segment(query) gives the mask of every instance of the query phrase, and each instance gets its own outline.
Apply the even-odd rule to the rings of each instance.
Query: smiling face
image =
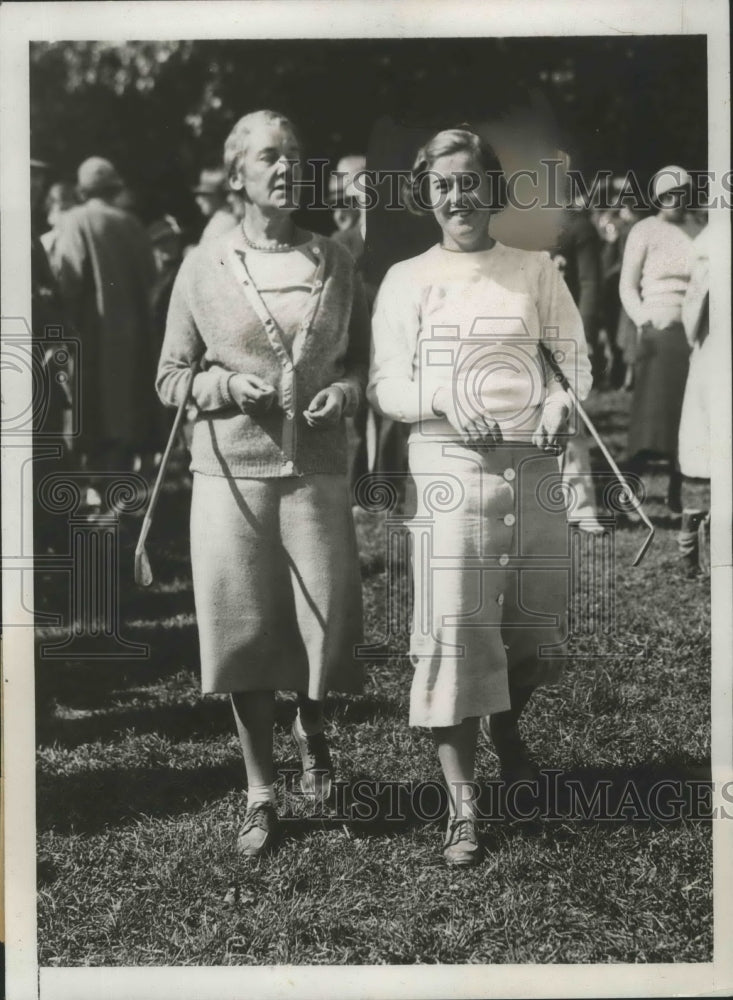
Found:
[[[485,169],[475,155],[464,150],[442,156],[433,161],[428,173],[427,194],[433,213],[443,232],[443,246],[449,249],[467,252],[491,248],[493,241],[488,232],[489,223],[492,211],[489,207],[491,191]]]
[[[231,176],[231,187],[242,194],[248,202],[257,206],[266,214],[280,212],[291,213],[298,207],[299,190],[296,183],[300,176],[300,148],[292,130],[278,122],[262,121],[253,126],[246,139],[246,145]]]

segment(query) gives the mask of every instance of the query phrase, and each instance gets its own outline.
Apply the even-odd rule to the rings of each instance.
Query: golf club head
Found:
[[[149,559],[145,548],[141,547],[135,550],[134,576],[135,582],[138,586],[147,587],[151,585],[153,581],[153,574]]]

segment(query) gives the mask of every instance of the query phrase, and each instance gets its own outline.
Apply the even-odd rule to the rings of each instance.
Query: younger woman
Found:
[[[368,396],[381,414],[411,424],[409,466],[416,485],[417,509],[412,525],[414,606],[410,653],[415,669],[411,693],[410,724],[431,727],[449,794],[450,814],[443,855],[449,864],[472,865],[480,856],[470,791],[473,787],[479,719],[490,716],[490,731],[506,778],[527,774],[530,765],[516,724],[536,685],[555,673],[558,660],[544,655],[563,640],[567,598],[567,525],[564,507],[551,499],[559,477],[556,457],[570,408],[568,396],[544,366],[538,342],[545,340],[580,399],[590,391],[591,375],[581,318],[562,278],[547,254],[524,252],[497,243],[488,232],[500,166],[491,148],[477,135],[461,129],[437,133],[416,156],[408,199],[414,210],[431,212],[441,230],[441,241],[423,254],[392,266],[379,290],[373,318],[373,357]]]

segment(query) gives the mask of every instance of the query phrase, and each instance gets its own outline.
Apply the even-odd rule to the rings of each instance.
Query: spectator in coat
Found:
[[[90,468],[116,470],[132,467],[135,457],[149,449],[155,400],[147,376],[153,368],[150,301],[156,271],[147,234],[137,218],[113,205],[123,183],[113,163],[100,157],[90,157],[78,167],[78,190],[83,203],[67,211],[60,219],[56,251],[59,285],[81,342],[80,369],[75,390],[81,393],[82,448],[87,454]]]

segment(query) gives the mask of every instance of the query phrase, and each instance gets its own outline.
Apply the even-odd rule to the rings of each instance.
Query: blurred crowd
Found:
[[[238,224],[246,209],[239,193],[230,190],[222,167],[204,168],[190,193],[199,211],[200,232],[186,232],[172,216],[162,216],[146,228],[136,214],[135,198],[111,161],[94,156],[80,164],[75,183],[55,179],[48,163],[31,160],[33,331],[47,361],[54,346],[45,347],[44,330],[59,326],[80,341],[78,361],[70,354],[63,377],[49,380],[43,426],[65,440],[65,465],[88,473],[84,504],[92,515],[103,503],[95,476],[108,471],[136,471],[149,478],[153,476],[172,423],[155,396],[153,385],[172,287],[183,257],[194,244],[217,237]],[[697,534],[707,523],[707,511],[683,508],[683,477],[709,479],[707,232],[704,212],[689,210],[689,175],[674,165],[660,171],[654,183],[655,212],[643,218],[628,205],[621,178],[613,180],[604,210],[571,206],[566,227],[551,256],[564,277],[583,318],[597,390],[628,390],[631,400],[626,469],[641,475],[650,462],[666,462],[669,474],[668,507],[674,515],[682,513],[680,545],[688,565],[698,558]],[[376,294],[365,269],[367,213],[355,179],[366,166],[365,156],[351,155],[337,162],[329,187],[334,237],[350,251],[363,278],[370,304]],[[403,473],[406,469],[406,427],[378,416],[365,403],[352,421],[351,486],[366,472]],[[587,437],[580,432],[560,461],[577,494],[576,518],[588,531],[598,530]],[[82,416],[78,432],[72,436],[70,423],[75,401]]]

